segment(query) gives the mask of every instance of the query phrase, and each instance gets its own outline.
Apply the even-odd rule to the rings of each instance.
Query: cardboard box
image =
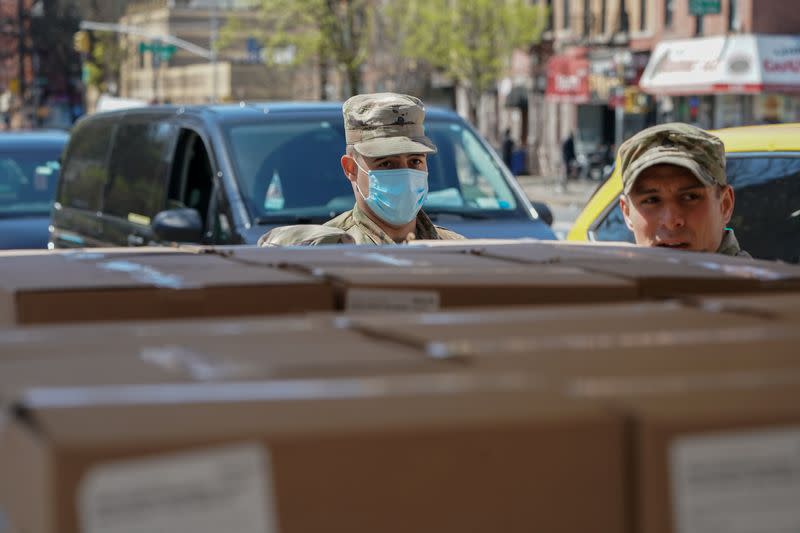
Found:
[[[405,533],[409,531],[528,533],[532,528],[555,532],[623,531],[625,527],[623,428],[620,418],[601,409],[499,382],[492,383],[436,375],[428,380],[389,379],[331,380],[309,388],[256,384],[187,385],[130,389],[39,390],[22,399],[0,438],[0,503],[17,529],[42,533],[68,533],[130,530],[216,532],[225,530],[294,533],[326,531]]]
[[[233,263],[220,257],[182,253],[157,253],[137,255],[127,251],[121,254],[114,252],[7,257],[2,259],[5,274],[0,283],[0,325],[92,321],[270,314],[332,309],[334,292],[325,282],[300,273]]]
[[[529,264],[554,263],[580,267],[593,272],[619,276],[636,282],[640,288],[641,297],[666,297],[684,294],[733,293],[741,291],[776,290],[796,290],[800,284],[800,267],[771,261],[755,260],[713,254],[678,251],[633,246],[578,243],[574,244],[552,243],[541,242],[528,244],[488,246],[479,251],[481,255]]]
[[[109,323],[100,328],[95,325],[17,328],[0,337],[0,400],[12,397],[17,391],[33,386],[116,385],[197,381],[201,382],[296,379],[313,379],[337,376],[361,376],[435,373],[453,369],[443,362],[429,360],[418,350],[388,341],[365,336],[355,331],[332,327],[329,320],[298,317],[255,320],[223,320],[177,321],[166,323]]]
[[[800,388],[794,386],[718,392],[709,392],[628,399],[618,408],[629,416],[633,450],[632,459],[633,530],[643,533],[678,533],[796,531],[800,526],[800,513],[797,505],[800,492]]]
[[[461,357],[476,354],[507,353],[531,353],[569,350],[590,352],[598,349],[631,346],[645,348],[658,345],[679,346],[699,342],[708,331],[718,331],[739,342],[753,336],[763,338],[762,328],[771,323],[761,316],[722,313],[687,307],[678,302],[641,302],[571,306],[545,306],[537,308],[495,309],[397,315],[378,315],[354,314],[340,319],[342,325],[419,348],[434,357]]]
[[[469,254],[465,247],[445,247],[434,250],[426,247],[354,247],[307,249],[254,249],[234,250],[228,259],[250,263],[275,265],[312,274],[333,283],[338,288],[338,307],[344,310],[379,311],[429,311],[451,307],[604,301],[621,301],[633,299],[634,293],[631,284],[610,277],[590,274],[578,269],[544,265],[530,266]]]
[[[499,265],[489,268],[453,267],[323,268],[316,272],[335,285],[337,291],[339,308],[346,311],[430,311],[459,307],[522,306],[528,305],[626,301],[636,298],[636,289],[634,284],[609,276],[587,273],[579,269],[558,266],[518,267]]]
[[[685,304],[712,311],[736,314],[757,315],[774,320],[795,321],[800,320],[800,292],[787,292],[785,293],[762,293],[739,296],[725,296],[689,298],[685,299]]]

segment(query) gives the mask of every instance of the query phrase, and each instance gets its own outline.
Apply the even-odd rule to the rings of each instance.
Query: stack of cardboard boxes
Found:
[[[271,249],[249,248],[79,252],[3,257],[0,353],[0,520],[10,532],[74,533],[175,531],[298,532],[517,531],[657,533],[800,531],[800,291],[800,267],[620,246],[470,243],[438,247]]]

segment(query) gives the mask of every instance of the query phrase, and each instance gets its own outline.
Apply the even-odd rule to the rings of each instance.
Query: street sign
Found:
[[[165,44],[158,41],[153,41],[149,43],[143,42],[139,42],[139,53],[142,54],[146,52],[150,52],[157,56],[158,60],[169,61],[177,50],[176,46],[172,44]]]
[[[689,0],[689,11],[691,15],[696,16],[719,14],[721,13],[721,0]]]

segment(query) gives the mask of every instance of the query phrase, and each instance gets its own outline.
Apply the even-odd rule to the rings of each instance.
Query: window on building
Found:
[[[554,30],[554,23],[553,4],[553,0],[546,0],[547,14],[547,26],[546,31],[550,31]]]
[[[606,22],[607,4],[607,0],[601,0],[600,23],[600,33],[605,34],[607,29]]]
[[[640,0],[640,9],[639,30],[644,32],[647,28],[647,12],[648,0]]]
[[[664,26],[667,28],[671,28],[673,24],[674,12],[674,6],[675,0],[665,0],[664,5]]]
[[[695,35],[698,36],[702,35],[704,32],[704,18],[702,15],[698,15],[697,17],[696,15],[696,20]]]
[[[563,0],[562,4],[563,12],[562,29],[570,29],[570,20],[571,16],[570,11],[570,0]]]
[[[587,36],[590,34],[591,26],[591,15],[590,0],[583,0],[583,35]]]
[[[728,21],[728,30],[733,31],[738,30],[738,0],[729,0]]]

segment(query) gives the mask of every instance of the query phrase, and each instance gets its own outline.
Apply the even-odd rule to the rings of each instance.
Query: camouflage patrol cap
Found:
[[[432,141],[425,136],[423,123],[425,115],[424,107],[421,101],[413,96],[391,93],[373,93],[353,96],[343,104],[346,143],[353,146],[358,153],[368,157],[381,157],[409,153],[436,153],[436,148]]]
[[[710,186],[718,185],[722,186],[727,185],[725,166],[725,151],[723,142],[717,137],[703,130],[685,123],[669,123],[645,129],[623,143],[619,150],[619,156],[622,174],[623,188],[625,194],[629,193],[640,174],[646,169],[656,165],[665,164],[675,165],[688,169],[704,184]]]

